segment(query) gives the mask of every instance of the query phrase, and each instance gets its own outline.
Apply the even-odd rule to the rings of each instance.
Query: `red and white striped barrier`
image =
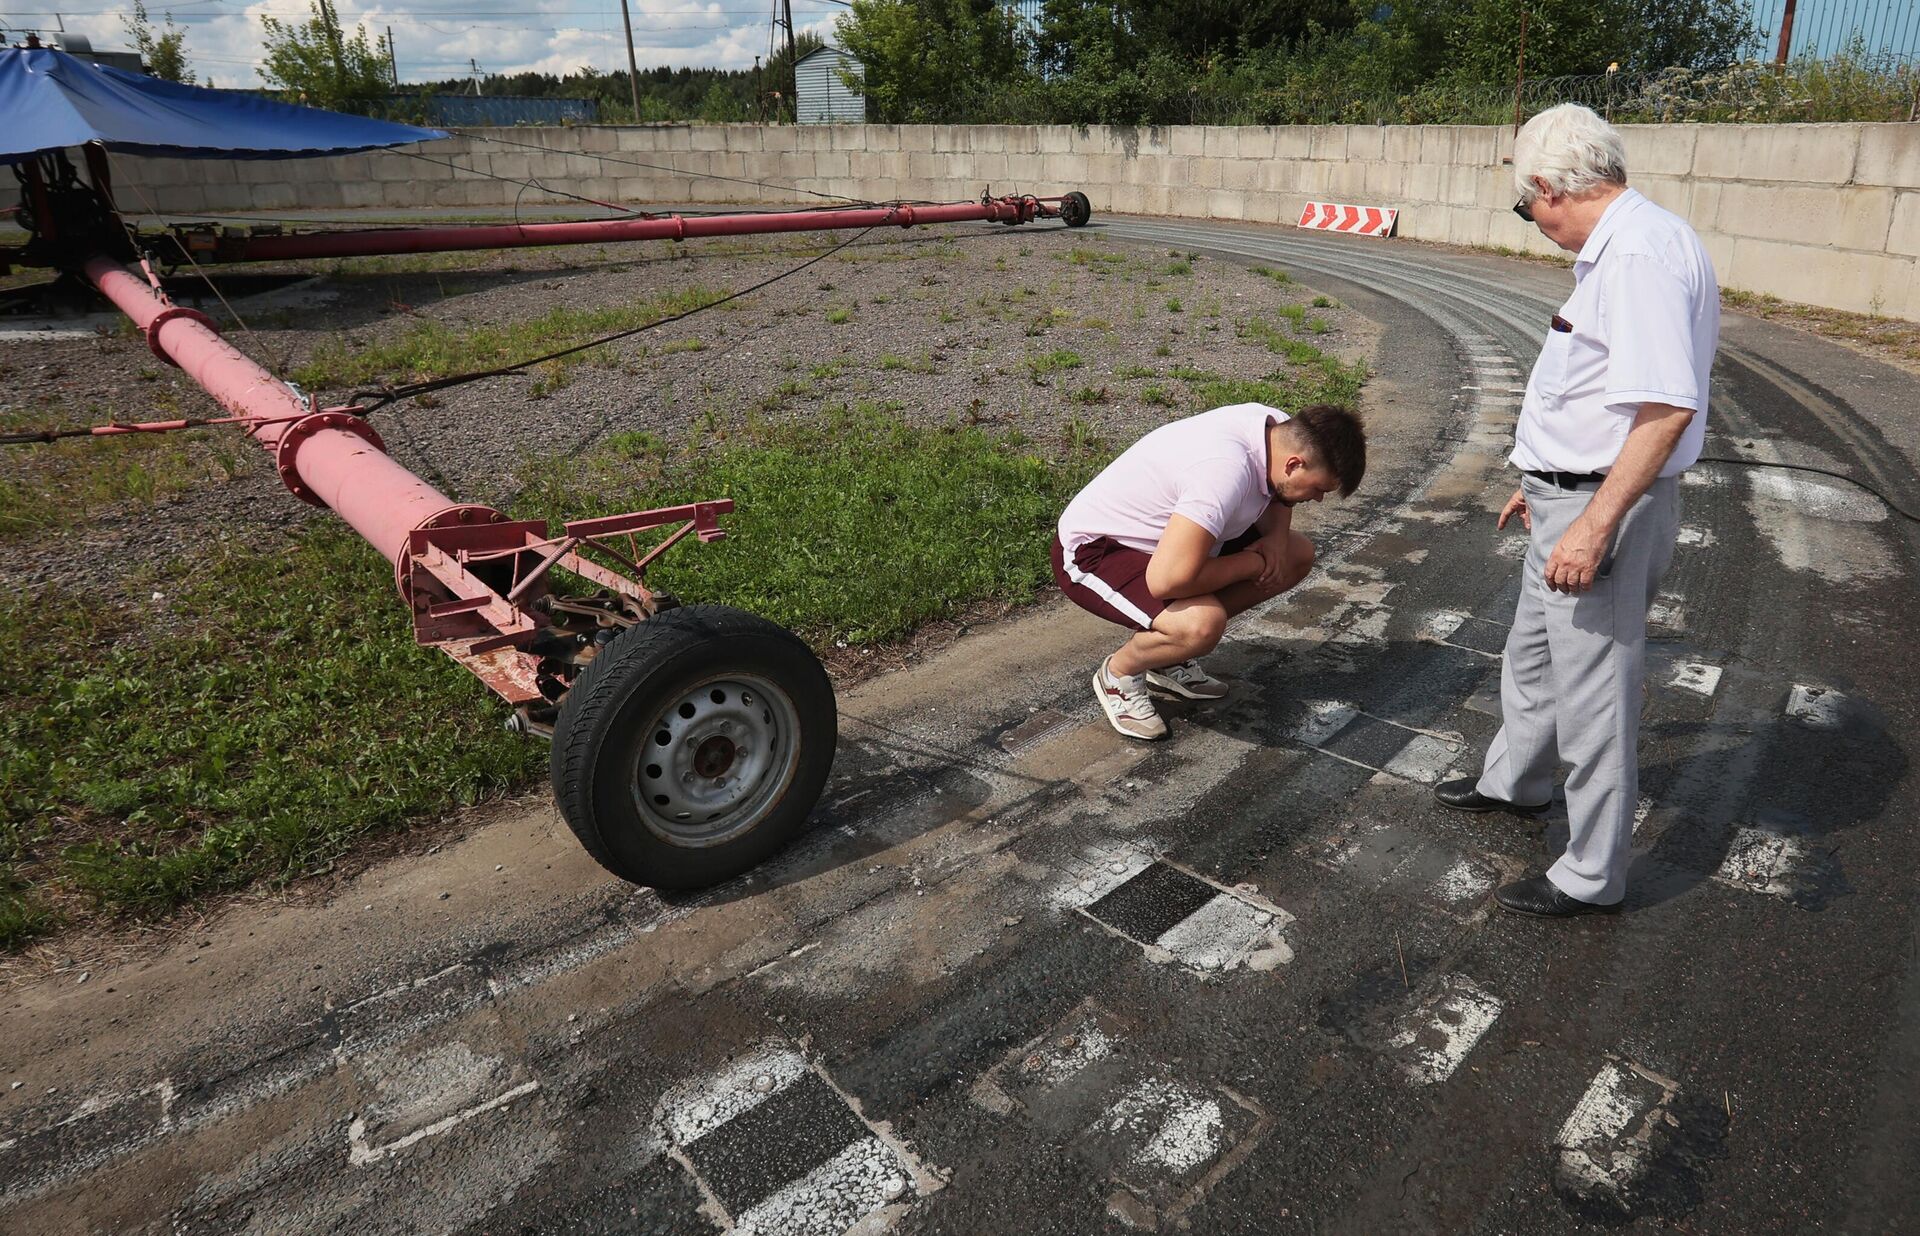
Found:
[[[1329,203],[1307,202],[1297,225],[1304,228],[1385,237],[1391,234],[1397,218],[1397,210],[1391,208],[1367,207]]]

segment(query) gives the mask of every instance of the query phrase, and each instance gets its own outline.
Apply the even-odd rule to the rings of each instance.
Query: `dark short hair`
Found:
[[[1366,434],[1361,418],[1352,409],[1323,404],[1310,406],[1293,413],[1286,426],[1296,432],[1315,460],[1339,479],[1341,497],[1350,497],[1359,487],[1366,469]]]

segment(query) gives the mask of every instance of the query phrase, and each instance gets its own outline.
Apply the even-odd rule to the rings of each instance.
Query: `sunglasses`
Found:
[[[1512,209],[1517,216],[1528,223],[1533,223],[1534,219],[1529,203],[1523,200],[1515,203]]]

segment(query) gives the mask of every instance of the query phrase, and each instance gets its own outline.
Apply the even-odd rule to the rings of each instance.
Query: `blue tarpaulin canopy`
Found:
[[[336,154],[448,137],[447,132],[286,104],[253,95],[182,85],[108,67],[45,48],[0,48],[0,163],[13,163],[34,155],[98,141],[111,150],[151,156],[223,158],[283,158]]]

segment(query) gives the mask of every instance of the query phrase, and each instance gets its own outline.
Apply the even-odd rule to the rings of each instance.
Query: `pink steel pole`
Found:
[[[250,422],[246,432],[276,456],[282,481],[301,498],[331,508],[401,570],[409,533],[450,512],[462,522],[487,522],[494,513],[456,503],[388,457],[370,426],[347,410],[315,411],[298,393],[221,338],[203,313],[175,306],[145,280],[108,257],[98,256],[85,263],[84,271],[93,284],[142,329],[154,353],[183,369],[225,408]]]
[[[981,202],[938,205],[900,205],[850,209],[707,216],[669,216],[657,218],[522,224],[452,226],[250,237],[220,247],[222,260],[249,261],[379,255],[549,245],[597,243],[859,228],[887,225],[910,226],[969,221],[1024,222],[1038,216],[1041,199],[1008,197]]]

